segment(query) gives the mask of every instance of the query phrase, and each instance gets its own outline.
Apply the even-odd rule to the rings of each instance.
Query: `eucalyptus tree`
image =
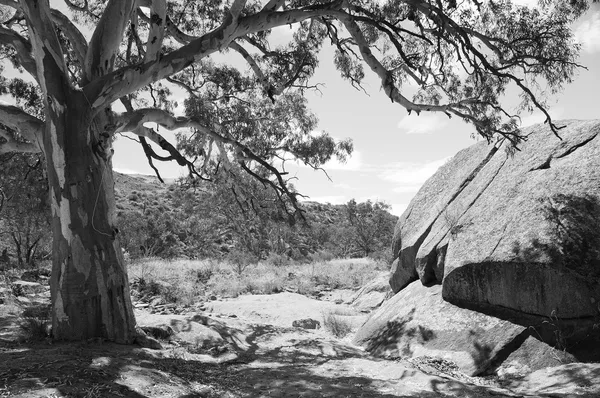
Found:
[[[312,134],[318,122],[307,108],[303,93],[315,86],[311,78],[317,66],[319,49],[326,40],[336,47],[334,61],[342,76],[358,88],[367,70],[379,78],[385,96],[409,112],[441,112],[473,124],[479,134],[488,139],[505,138],[516,144],[519,140],[518,119],[504,108],[500,99],[510,85],[520,90],[521,110],[539,109],[557,135],[559,131],[547,112],[544,94],[559,90],[574,74],[578,49],[569,24],[586,10],[586,1],[541,0],[542,7],[527,8],[514,5],[508,0],[487,1],[397,0],[207,0],[63,0],[0,0],[4,17],[0,29],[0,42],[6,77],[13,69],[22,73],[23,89],[11,91],[15,103],[0,105],[0,153],[15,152],[42,153],[46,159],[54,237],[51,288],[53,307],[53,336],[61,340],[100,337],[126,344],[135,340],[136,326],[129,295],[127,275],[119,244],[111,162],[113,137],[125,131],[136,134],[150,162],[172,160],[187,168],[193,177],[209,179],[243,170],[271,188],[289,205],[290,214],[296,209],[297,193],[290,189],[284,167],[288,154],[316,168],[335,155],[345,156],[352,147],[348,142],[335,143],[329,136]],[[293,36],[285,45],[272,45],[277,27],[294,26]],[[186,92],[185,116],[174,116],[175,93]],[[162,136],[164,130],[181,129],[179,147]],[[28,97],[36,94],[41,100],[37,113],[27,110]],[[247,67],[226,60],[237,56]],[[5,87],[15,80],[5,77]]]

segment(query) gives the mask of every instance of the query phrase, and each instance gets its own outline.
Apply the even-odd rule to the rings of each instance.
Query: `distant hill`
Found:
[[[251,235],[256,242],[250,243],[265,246],[257,249],[257,253],[276,251],[299,257],[320,251],[330,252],[334,256],[346,256],[356,254],[350,241],[352,234],[345,205],[336,205],[307,201],[301,203],[308,225],[300,223],[293,228],[282,222],[278,223],[276,228],[265,221],[252,217],[232,223],[230,214],[220,214],[218,209],[212,208],[214,200],[210,196],[214,188],[210,185],[203,187],[196,193],[183,192],[176,182],[161,183],[153,176],[136,174],[131,175],[115,172],[115,190],[117,209],[121,230],[126,235],[122,241],[128,251],[140,255],[179,255],[171,250],[163,254],[162,249],[177,246],[186,256],[225,255],[243,240],[248,245],[245,235]],[[398,218],[386,212],[390,224],[394,225]],[[389,244],[379,244],[385,246],[377,249],[386,251]],[[279,234],[278,243],[274,244],[275,234]],[[197,246],[198,239],[203,240],[203,246]],[[261,238],[270,242],[260,242]],[[135,234],[142,235],[135,239]],[[163,229],[171,229],[170,233]]]

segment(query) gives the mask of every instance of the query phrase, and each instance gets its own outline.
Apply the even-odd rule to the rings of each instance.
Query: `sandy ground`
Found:
[[[539,371],[518,380],[467,377],[428,359],[405,361],[391,361],[374,358],[349,342],[351,336],[341,339],[335,337],[324,328],[309,330],[292,327],[293,320],[311,318],[323,323],[323,317],[330,313],[338,314],[356,328],[367,316],[344,304],[334,304],[342,300],[333,292],[324,300],[316,300],[292,293],[284,293],[266,296],[246,296],[207,303],[203,312],[183,315],[155,315],[143,310],[135,310],[140,326],[161,327],[175,333],[167,340],[161,340],[164,349],[157,350],[92,341],[81,343],[20,343],[18,338],[17,315],[6,313],[0,320],[0,397],[309,397],[507,397],[528,396],[561,397],[600,397],[600,364],[573,364]]]

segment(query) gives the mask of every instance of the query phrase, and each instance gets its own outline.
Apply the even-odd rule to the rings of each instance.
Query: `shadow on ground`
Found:
[[[428,375],[406,364],[367,357],[362,351],[332,340],[323,340],[308,332],[255,324],[243,343],[232,346],[232,359],[225,362],[205,362],[180,347],[171,346],[163,351],[153,351],[136,347],[96,342],[90,343],[23,344],[0,342],[0,396],[42,397],[51,396],[88,397],[176,397],[180,398],[207,397],[412,397],[430,398],[449,396],[472,398],[507,396],[496,390],[465,383],[450,378]],[[590,380],[590,375],[572,369],[570,375],[567,370],[557,378],[556,389],[562,384],[576,383],[583,385]],[[362,363],[363,369],[351,369],[351,364]],[[286,341],[289,343],[276,346],[273,341]],[[558,397],[570,395],[552,394]]]

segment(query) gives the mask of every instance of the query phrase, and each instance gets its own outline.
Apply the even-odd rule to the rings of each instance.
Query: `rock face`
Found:
[[[549,366],[556,352],[566,353],[563,361],[600,359],[600,334],[594,326],[600,323],[600,121],[563,121],[560,140],[544,125],[533,126],[523,131],[527,139],[516,152],[503,143],[492,145],[482,142],[461,151],[445,164],[422,187],[401,217],[396,227],[392,246],[394,256],[390,284],[395,296],[384,304],[358,332],[356,340],[374,352],[411,356],[432,355],[455,361],[464,370],[473,374],[488,371],[516,372]],[[486,361],[478,360],[480,353],[485,353]]]
[[[512,312],[512,316],[528,315],[569,319],[599,316],[598,303],[600,299],[600,258],[598,254],[600,232],[600,121],[568,121],[559,123],[568,126],[560,131],[562,141],[553,135],[547,126],[536,125],[523,132],[528,138],[514,154],[503,145],[491,146],[484,142],[472,146],[460,152],[427,181],[399,220],[395,232],[393,248],[396,259],[390,283],[395,293],[417,278],[424,284],[443,283],[443,298],[450,302],[489,312]]]
[[[533,351],[527,348],[532,344],[535,353],[539,354],[539,347],[533,343],[523,344],[532,333],[529,328],[477,312],[452,305],[442,299],[442,288],[439,284],[428,288],[415,281],[382,305],[361,328],[355,336],[354,341],[375,355],[387,357],[438,357],[453,362],[464,372],[472,376],[493,371],[503,363],[509,354],[517,352],[521,355],[512,355],[510,364],[515,369],[533,371],[545,366],[556,366],[573,359],[569,355],[559,352],[543,352],[543,356],[527,355]],[[525,352],[518,351],[523,346]],[[546,348],[553,349],[541,343]]]
[[[387,272],[383,272],[360,289],[349,299],[349,304],[356,308],[358,311],[369,312],[378,307],[384,302],[386,298],[390,297],[392,292],[388,281],[389,277]]]

